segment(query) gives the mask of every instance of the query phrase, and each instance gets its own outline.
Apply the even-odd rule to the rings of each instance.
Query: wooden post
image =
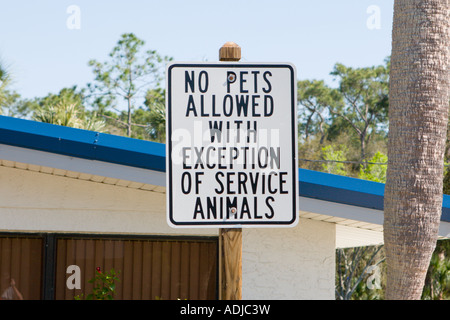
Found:
[[[220,257],[219,261],[220,269],[219,277],[220,285],[220,299],[225,300],[242,300],[242,228],[223,228],[219,230],[219,249]],[[241,58],[241,48],[233,42],[227,42],[219,49],[219,61],[239,61]]]
[[[241,58],[241,48],[236,43],[232,42],[227,42],[220,48],[219,53],[219,60],[222,61],[239,61]]]
[[[221,300],[242,300],[242,228],[224,228],[220,230],[219,238],[221,257],[220,269],[221,271]]]

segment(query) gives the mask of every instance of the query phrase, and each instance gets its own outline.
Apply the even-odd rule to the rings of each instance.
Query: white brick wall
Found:
[[[243,229],[243,299],[334,299],[335,281],[335,224],[305,219],[301,219],[295,228],[259,229]]]
[[[72,232],[93,233],[158,234],[172,234],[218,235],[218,229],[173,229],[166,224],[165,203],[165,194],[139,190],[30,171],[0,166],[0,231]],[[334,299],[335,245],[336,228],[334,224],[305,219],[301,219],[295,228],[277,228],[243,229],[243,299]]]
[[[0,166],[0,231],[73,232],[145,234],[172,234],[217,235],[217,229],[175,229],[168,226],[166,222],[166,196],[162,193],[147,191],[76,179],[60,176]]]

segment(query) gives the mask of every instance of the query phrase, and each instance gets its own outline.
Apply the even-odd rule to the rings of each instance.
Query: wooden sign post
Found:
[[[242,300],[242,228],[221,228],[219,231],[220,258],[219,262],[220,266],[220,272],[219,276],[221,288],[221,300]],[[219,49],[219,61],[239,61],[241,58],[241,47],[232,42],[227,42]]]

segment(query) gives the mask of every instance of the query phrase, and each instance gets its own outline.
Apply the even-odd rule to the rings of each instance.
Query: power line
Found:
[[[298,159],[299,161],[316,162],[329,162],[338,163],[357,164],[361,164],[363,163],[368,164],[385,165],[389,164],[387,162],[383,163],[373,162],[353,161],[335,160],[321,160],[303,159]]]
[[[372,162],[354,161],[335,160],[321,160],[303,159],[298,159],[299,161],[314,162],[319,162],[324,163],[328,162],[337,163],[358,164],[367,164],[382,165],[386,165],[389,163],[385,162],[384,163]],[[450,164],[444,164],[445,167],[449,167],[450,165]]]

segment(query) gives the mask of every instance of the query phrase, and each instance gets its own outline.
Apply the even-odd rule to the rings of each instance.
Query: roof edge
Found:
[[[92,160],[96,160],[158,171],[165,171],[165,144],[102,133],[86,130],[62,126],[23,119],[14,118],[5,116],[0,116],[0,143],[20,147],[32,149]]]

